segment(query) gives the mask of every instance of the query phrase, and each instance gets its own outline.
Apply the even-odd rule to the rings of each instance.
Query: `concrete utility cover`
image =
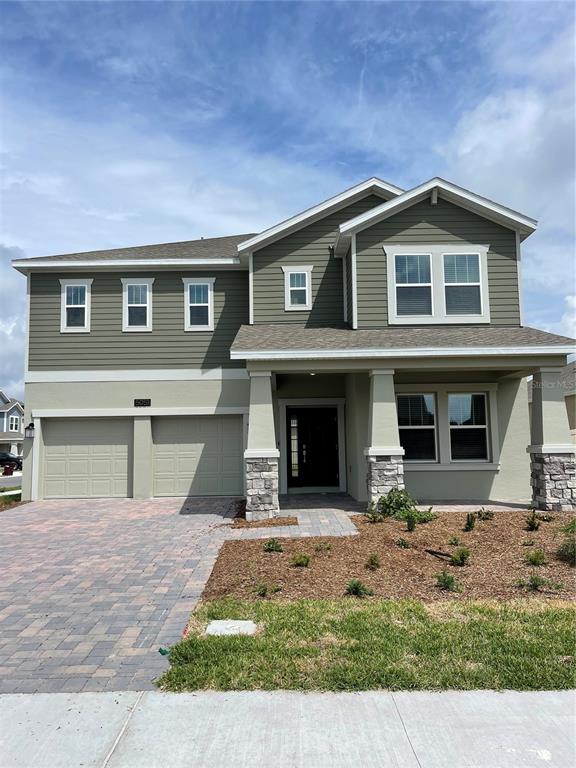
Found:
[[[255,635],[257,627],[253,621],[247,620],[211,620],[208,625],[205,632],[206,635]]]

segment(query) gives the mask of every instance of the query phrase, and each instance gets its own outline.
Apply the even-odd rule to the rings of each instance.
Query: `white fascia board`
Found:
[[[414,188],[340,225],[339,229],[340,235],[359,231],[380,221],[424,199],[432,190],[437,189],[442,198],[459,205],[516,231],[525,237],[532,233],[537,227],[537,221],[509,208],[496,203],[451,183],[439,178],[434,178]]]
[[[341,359],[413,357],[451,357],[553,355],[569,354],[573,352],[572,346],[493,347],[471,347],[456,347],[390,348],[342,349],[286,350],[261,350],[231,351],[231,359],[240,360],[297,360],[320,359]]]
[[[61,370],[27,371],[25,375],[25,383],[69,383],[92,382],[123,382],[134,381],[138,382],[153,381],[193,381],[244,380],[248,379],[248,372],[244,369],[220,369],[207,370],[197,369],[131,369],[109,370]]]
[[[156,407],[111,408],[93,409],[33,409],[32,414],[33,419],[48,418],[93,418],[106,417],[155,416],[193,416],[198,415],[202,416],[217,415],[243,415],[249,412],[249,407],[222,407],[218,406],[192,407],[180,406],[182,407]]]
[[[332,209],[336,209],[352,202],[370,192],[395,197],[404,193],[402,189],[381,180],[373,177],[296,215],[270,228],[250,239],[238,244],[238,252],[253,251],[266,245],[287,234],[292,230],[296,230],[318,217],[325,215]]]
[[[214,267],[237,266],[241,264],[239,257],[228,257],[226,258],[202,259],[139,259],[79,260],[75,261],[63,260],[58,260],[42,262],[25,259],[12,261],[12,265],[15,269],[24,273],[31,270],[64,269],[72,270],[90,268],[109,268],[146,267],[156,269],[160,267]]]

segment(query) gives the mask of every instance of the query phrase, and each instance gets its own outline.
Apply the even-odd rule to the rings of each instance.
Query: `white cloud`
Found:
[[[21,399],[24,393],[23,378],[25,350],[25,320],[26,298],[26,279],[20,274],[15,272],[10,266],[10,260],[23,257],[24,253],[18,248],[0,245],[0,304],[2,311],[0,322],[0,357],[1,361],[0,388],[11,396]]]

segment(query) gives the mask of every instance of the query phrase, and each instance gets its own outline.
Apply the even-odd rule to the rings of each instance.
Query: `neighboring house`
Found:
[[[520,276],[521,242],[537,228],[534,220],[438,178],[406,191],[374,177],[261,233],[139,247],[16,260],[13,266],[28,276],[29,324],[26,406],[35,426],[35,438],[25,440],[24,498],[219,495],[246,495],[249,519],[277,514],[279,494],[309,491],[343,491],[360,500],[374,499],[394,487],[405,487],[421,500],[528,501],[531,485],[536,505],[566,509],[574,505],[573,458],[565,407],[557,385],[574,340],[522,326]],[[526,376],[537,380],[530,437]]]
[[[572,440],[576,443],[576,361],[568,364],[562,371],[560,375],[560,385],[564,396],[569,425]],[[531,378],[528,382],[528,394],[530,417],[531,421],[533,385]]]
[[[24,437],[23,430],[23,426],[24,408],[21,402],[6,395],[4,391],[0,390],[0,452],[8,452],[19,456],[22,455],[23,441]]]

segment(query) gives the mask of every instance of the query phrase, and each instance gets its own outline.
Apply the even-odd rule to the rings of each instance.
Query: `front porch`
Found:
[[[247,519],[273,517],[286,510],[333,508],[358,512],[393,488],[406,488],[418,501],[435,505],[486,505],[525,506],[531,502],[541,509],[572,509],[576,495],[573,457],[565,409],[558,381],[560,368],[510,367],[510,361],[496,360],[486,367],[468,358],[460,361],[396,361],[396,368],[359,367],[358,363],[339,361],[339,367],[310,363],[274,362],[274,371],[253,363],[249,368],[251,385],[246,456]],[[532,433],[529,426],[526,376],[531,371],[535,377]]]

